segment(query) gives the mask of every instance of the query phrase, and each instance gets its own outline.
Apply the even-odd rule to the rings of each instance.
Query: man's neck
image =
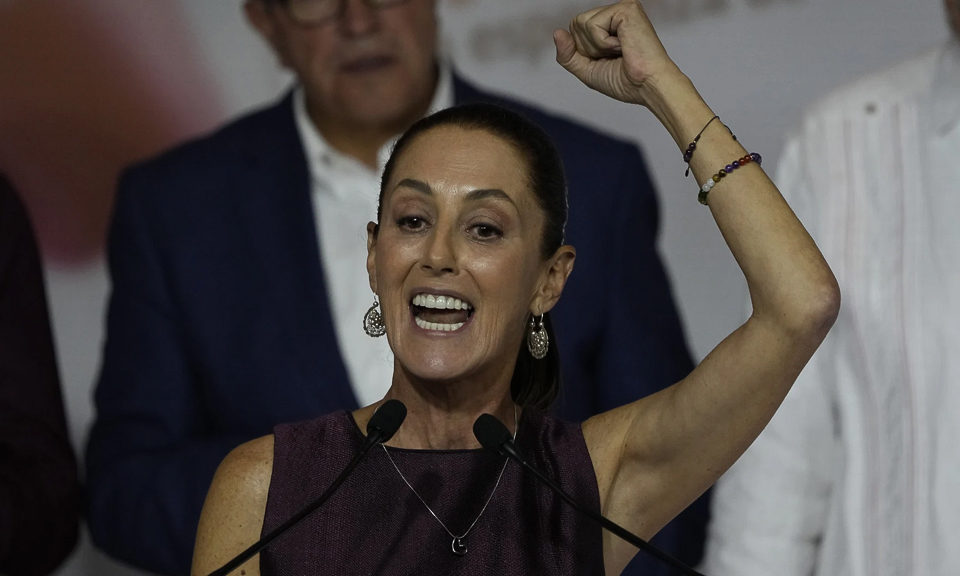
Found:
[[[355,159],[372,170],[378,170],[379,151],[385,143],[405,129],[409,124],[395,128],[378,127],[362,128],[324,124],[317,122],[311,115],[311,120],[328,145],[339,152]]]

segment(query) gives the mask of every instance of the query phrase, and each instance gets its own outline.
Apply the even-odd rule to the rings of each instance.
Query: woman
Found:
[[[647,539],[715,481],[761,431],[836,317],[840,299],[836,282],[818,250],[764,173],[701,99],[691,83],[670,60],[637,1],[625,0],[578,15],[568,30],[555,32],[558,62],[587,85],[613,98],[647,107],[658,117],[685,155],[715,219],[747,279],[754,309],[747,322],[723,341],[687,378],[659,393],[589,419],[580,426],[553,421],[534,407],[550,400],[554,381],[543,361],[543,316],[557,303],[575,259],[575,249],[561,244],[565,205],[556,158],[539,146],[543,138],[505,113],[483,108],[451,110],[421,121],[402,138],[384,172],[379,223],[368,225],[370,285],[382,304],[382,325],[373,314],[367,328],[384,327],[396,360],[392,386],[385,399],[399,399],[408,407],[408,418],[382,451],[374,450],[325,507],[244,566],[245,574],[302,573],[620,573],[637,549],[581,519],[513,465],[478,449],[471,425],[482,412],[493,414],[509,427],[521,451],[581,499],[630,530]],[[198,532],[193,573],[207,575],[321,492],[351,457],[377,404],[360,410],[276,429],[276,434],[240,446],[224,460],[211,486]]]

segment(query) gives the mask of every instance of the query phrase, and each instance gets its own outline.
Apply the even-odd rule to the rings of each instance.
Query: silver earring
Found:
[[[386,328],[379,308],[380,304],[375,295],[374,303],[366,312],[363,319],[363,329],[367,335],[374,338],[383,336],[386,332]]]
[[[538,320],[536,316],[531,316],[527,334],[527,347],[532,357],[538,360],[542,359],[546,356],[549,349],[549,337],[543,323],[544,316],[541,314]]]

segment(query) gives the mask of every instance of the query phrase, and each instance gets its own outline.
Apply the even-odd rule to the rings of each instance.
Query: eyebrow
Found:
[[[514,204],[513,199],[502,190],[494,188],[484,188],[472,190],[466,195],[468,200],[474,201],[486,198],[495,198],[502,199]],[[396,188],[404,187],[409,188],[426,195],[431,196],[435,195],[432,188],[426,183],[416,179],[409,178],[405,178],[398,183]]]

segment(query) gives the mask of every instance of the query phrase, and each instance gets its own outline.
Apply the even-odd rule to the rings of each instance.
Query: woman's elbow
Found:
[[[752,317],[756,320],[775,327],[776,331],[783,333],[793,340],[812,342],[818,345],[826,335],[836,320],[840,310],[841,294],[837,281],[827,267],[824,272],[782,286],[777,292],[755,294],[753,300],[754,308]]]
[[[841,290],[835,278],[831,273],[828,280],[824,282],[818,288],[809,313],[813,330],[822,339],[833,326],[838,317],[841,305]]]
[[[841,293],[838,283],[829,268],[821,277],[803,289],[803,293],[791,307],[788,317],[787,325],[789,332],[799,337],[814,340],[818,344],[823,340],[837,319],[841,304]]]

